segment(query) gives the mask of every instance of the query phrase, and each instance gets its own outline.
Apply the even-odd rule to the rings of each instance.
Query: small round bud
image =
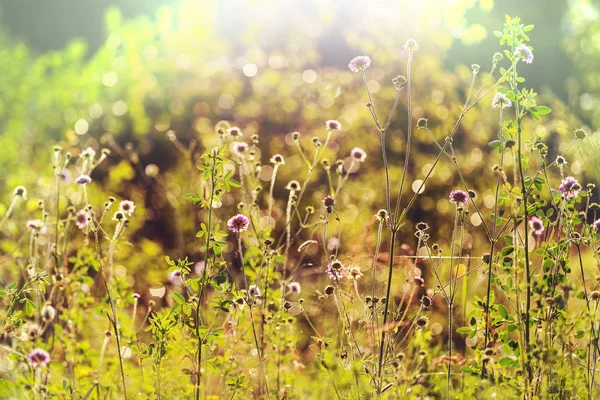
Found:
[[[427,124],[428,120],[425,118],[419,118],[416,125],[418,129],[423,129],[427,128]]]
[[[568,164],[565,158],[564,157],[559,155],[558,157],[557,155],[556,161],[555,161],[557,165],[562,166],[562,165],[566,165]]]
[[[25,187],[23,186],[18,186],[14,189],[13,194],[13,196],[17,197],[21,197],[25,199],[27,196],[27,191]]]
[[[292,134],[292,138],[294,141],[298,141],[300,136],[300,133],[298,132],[293,132]]]
[[[334,287],[330,285],[327,285],[324,290],[324,293],[327,295],[332,295],[334,292]]]
[[[497,52],[493,55],[493,62],[496,63],[502,60],[504,57],[501,53]]]
[[[481,67],[479,64],[472,64],[471,66],[473,74],[478,74],[479,71]]]
[[[580,128],[574,131],[574,135],[576,139],[581,140],[585,139],[587,135],[586,131]]]

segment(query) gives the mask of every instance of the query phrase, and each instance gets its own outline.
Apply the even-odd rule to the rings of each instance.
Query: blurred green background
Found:
[[[414,58],[413,121],[425,116],[438,140],[450,132],[466,96],[473,62],[483,66],[476,83],[481,84],[490,68],[493,53],[500,50],[493,31],[502,27],[505,14],[521,16],[523,23],[537,26],[530,34],[536,61],[519,72],[540,95],[538,103],[550,106],[554,112],[540,122],[526,121],[525,132],[531,137],[536,134],[549,144],[551,159],[567,146],[576,127],[595,133],[600,122],[598,65],[600,54],[600,1],[536,1],[452,0],[357,2],[352,0],[338,1],[147,1],[3,0],[0,4],[0,198],[0,215],[4,215],[14,187],[22,183],[30,190],[30,202],[13,223],[33,217],[38,199],[50,197],[52,145],[57,144],[76,155],[86,146],[111,148],[111,157],[94,172],[91,198],[100,206],[110,194],[135,200],[139,208],[132,223],[131,253],[120,255],[133,277],[132,285],[167,281],[161,254],[198,256],[200,250],[193,237],[202,216],[181,198],[198,187],[200,178],[194,166],[200,153],[217,142],[214,126],[221,119],[241,127],[248,142],[252,133],[260,136],[263,187],[268,189],[270,155],[281,152],[287,159],[278,176],[276,216],[283,214],[287,193],[283,188],[289,179],[304,179],[301,160],[292,147],[290,132],[300,131],[304,147],[311,151],[311,137],[324,137],[324,120],[339,119],[345,128],[335,136],[326,156],[331,161],[346,157],[352,147],[361,146],[368,152],[367,162],[353,175],[338,201],[344,225],[343,247],[355,253],[372,253],[374,235],[364,236],[374,228],[374,212],[383,206],[382,167],[377,134],[365,105],[366,97],[360,77],[347,70],[348,61],[357,54],[369,54],[374,62],[367,74],[379,114],[387,114],[395,96],[391,78],[406,73],[406,55],[402,46],[411,37],[421,45]],[[467,182],[479,192],[483,213],[488,216],[493,203],[491,166],[500,160],[487,143],[495,138],[498,114],[490,108],[491,95],[465,117],[454,144]],[[459,182],[450,163],[444,159],[410,214],[411,221],[425,220],[436,227],[433,239],[446,246],[453,217],[446,196]],[[600,175],[597,134],[592,135],[568,153],[568,172],[594,182]],[[400,177],[407,121],[404,95],[388,136],[393,179]],[[408,179],[410,184],[425,175],[438,152],[425,134],[417,131]],[[326,174],[320,170],[317,183],[304,201],[317,205],[326,192]],[[471,219],[466,245],[474,248],[481,232],[477,219]],[[239,199],[231,196],[224,205],[232,209]],[[168,138],[170,130],[177,136],[177,146]],[[403,237],[411,244],[414,238],[408,230]],[[65,192],[65,206],[75,188]],[[4,242],[2,252],[13,248]]]

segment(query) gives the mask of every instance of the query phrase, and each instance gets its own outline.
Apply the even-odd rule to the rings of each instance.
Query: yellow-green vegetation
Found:
[[[343,24],[336,46],[319,51],[316,40],[340,16],[327,4],[316,7],[312,21],[303,13],[282,32],[272,16],[247,14],[241,42],[226,40],[217,2],[162,7],[155,17],[124,20],[116,9],[106,13],[107,41],[92,54],[77,40],[62,50],[36,55],[3,35],[0,68],[6,81],[0,98],[0,279],[0,398],[130,399],[512,398],[543,399],[597,398],[600,394],[597,374],[600,289],[598,247],[600,223],[595,183],[598,145],[593,108],[594,77],[583,74],[580,81],[589,83],[579,110],[548,91],[539,94],[527,84],[537,68],[535,26],[509,15],[497,30],[483,23],[467,23],[466,10],[491,11],[494,1],[459,1],[449,7],[410,6],[366,7],[363,25]],[[471,47],[493,37],[495,49],[481,59],[469,59],[452,69],[441,60],[453,44]],[[408,29],[420,36],[405,37],[392,22],[401,11],[406,18],[438,29]],[[594,29],[579,13],[585,2],[575,2],[567,18],[580,36]],[[277,31],[279,43],[259,45]]]

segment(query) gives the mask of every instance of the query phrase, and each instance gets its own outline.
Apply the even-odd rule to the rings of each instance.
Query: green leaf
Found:
[[[508,366],[516,367],[518,364],[519,363],[515,360],[509,357],[503,357],[503,358],[499,360],[498,364],[504,367],[510,367]]]
[[[550,113],[551,111],[551,109],[549,107],[545,106],[538,106],[531,110],[535,110],[536,113],[540,115],[545,115]]]
[[[25,309],[28,316],[31,317],[33,316],[34,311],[36,308],[35,304],[30,300],[29,299],[25,299]]]
[[[464,334],[470,333],[472,329],[471,327],[461,327],[456,330],[457,333]]]
[[[497,305],[498,313],[505,319],[509,318],[508,317],[508,311],[505,306],[501,305]]]
[[[177,293],[173,293],[172,298],[173,296],[174,301],[179,304],[185,304],[185,299],[181,294]]]

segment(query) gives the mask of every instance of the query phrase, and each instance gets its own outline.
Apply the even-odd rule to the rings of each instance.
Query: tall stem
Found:
[[[379,387],[379,393],[381,392],[382,384],[382,373],[384,361],[384,349],[386,333],[387,328],[388,312],[390,301],[391,285],[393,273],[393,265],[395,244],[396,234],[398,232],[394,229],[392,229],[390,250],[389,261],[389,269],[386,293],[386,303],[385,301],[382,331],[379,353],[378,383]]]

